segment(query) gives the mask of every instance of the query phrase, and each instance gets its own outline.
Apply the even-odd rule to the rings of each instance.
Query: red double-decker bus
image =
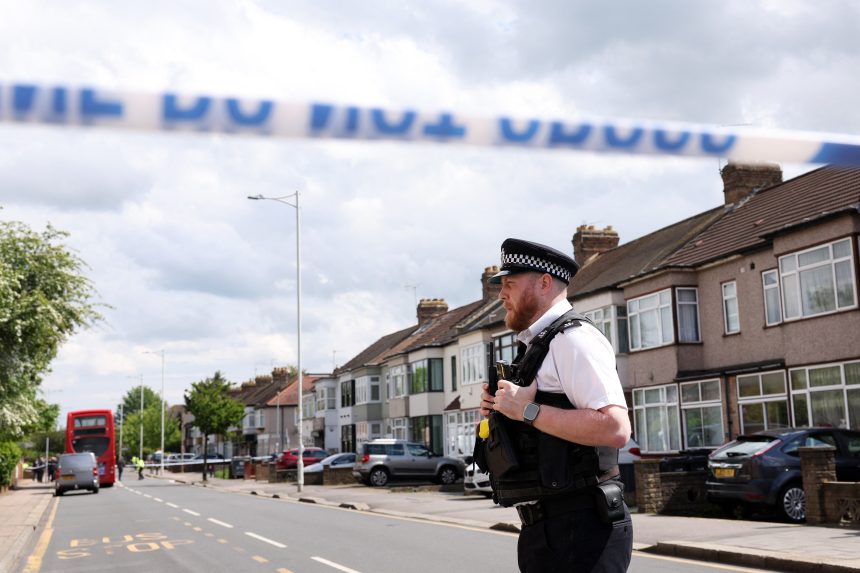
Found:
[[[116,458],[114,424],[112,410],[82,410],[68,413],[67,418],[65,452],[70,453],[92,452],[97,460],[100,486],[109,486],[115,483],[115,474]]]

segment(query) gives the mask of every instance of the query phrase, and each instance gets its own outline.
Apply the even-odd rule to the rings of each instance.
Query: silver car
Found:
[[[55,481],[55,496],[62,496],[66,491],[85,489],[97,494],[99,490],[99,479],[98,466],[95,456],[92,452],[62,454],[58,457],[57,474]]]
[[[465,465],[463,461],[455,458],[444,457],[434,453],[423,445],[402,440],[388,439],[375,439],[364,444],[353,468],[353,476],[366,485],[379,487],[387,485],[391,478],[411,478],[430,479],[445,485],[452,484],[463,475]]]

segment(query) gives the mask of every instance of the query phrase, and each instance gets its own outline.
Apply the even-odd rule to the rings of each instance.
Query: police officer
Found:
[[[528,380],[500,380],[494,396],[486,383],[482,395],[481,414],[490,417],[491,432],[488,443],[507,435],[507,448],[494,447],[493,452],[510,451],[516,463],[489,465],[496,499],[504,505],[516,505],[522,524],[518,544],[518,566],[523,573],[577,571],[623,572],[629,566],[632,549],[632,526],[629,513],[623,502],[617,464],[617,449],[625,444],[631,434],[626,403],[616,369],[614,351],[605,336],[585,318],[574,313],[567,299],[567,285],[579,268],[573,258],[547,246],[518,239],[507,239],[502,243],[501,270],[491,280],[502,283],[499,297],[506,311],[505,323],[525,346],[518,365]]]

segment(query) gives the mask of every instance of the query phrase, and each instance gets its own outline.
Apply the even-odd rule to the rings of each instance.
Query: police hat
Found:
[[[508,238],[501,244],[501,270],[490,278],[490,282],[495,283],[501,282],[501,277],[522,272],[530,272],[547,273],[567,283],[578,272],[579,266],[573,258],[553,248],[533,242],[518,239]]]

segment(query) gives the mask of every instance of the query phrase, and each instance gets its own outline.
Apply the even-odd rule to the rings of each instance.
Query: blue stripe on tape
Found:
[[[830,143],[823,143],[815,156],[809,160],[812,163],[830,163],[848,166],[860,166],[860,146],[848,144]]]

